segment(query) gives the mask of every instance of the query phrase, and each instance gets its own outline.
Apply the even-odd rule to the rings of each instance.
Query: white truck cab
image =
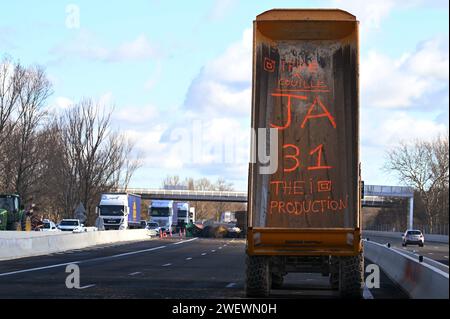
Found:
[[[176,222],[174,222],[174,201],[170,200],[153,200],[149,208],[149,213],[150,221],[158,223],[162,231],[167,231],[172,230],[173,227],[176,226]]]
[[[116,230],[121,230],[133,228],[141,228],[141,199],[140,195],[125,193],[108,193],[106,194],[102,194],[100,202],[97,208],[97,215],[102,218],[105,230],[113,229]]]
[[[98,213],[99,217],[103,219],[105,230],[112,229],[118,230],[121,229],[128,229],[128,216],[129,212],[128,205],[128,199],[126,194],[102,194],[100,202],[98,208]]]

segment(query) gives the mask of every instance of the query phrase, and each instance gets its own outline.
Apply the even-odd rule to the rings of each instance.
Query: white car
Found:
[[[423,247],[424,245],[424,237],[421,231],[419,230],[407,230],[402,236],[402,246],[406,247],[409,244],[415,244],[420,246],[418,247]]]
[[[43,225],[41,229],[40,227],[40,231],[47,232],[56,232],[60,231],[57,227],[55,223],[49,220],[43,220]]]
[[[76,219],[64,219],[59,223],[58,228],[62,231],[81,232],[86,231],[83,224],[81,224],[80,220]]]

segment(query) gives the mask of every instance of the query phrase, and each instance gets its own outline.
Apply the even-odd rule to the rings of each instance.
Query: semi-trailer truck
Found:
[[[152,200],[152,201],[149,207],[149,217],[151,222],[157,222],[162,231],[166,231],[175,230],[173,229],[176,225],[177,218],[176,209],[173,208],[175,204],[173,200]]]
[[[189,223],[193,223],[197,220],[196,219],[195,207],[190,207],[189,210]]]
[[[102,194],[100,202],[97,208],[98,216],[103,219],[103,223],[106,230],[114,229],[115,230],[123,229],[140,228],[141,212],[141,198],[139,195],[126,193],[109,193],[105,194]]]
[[[189,223],[190,219],[189,212],[190,212],[189,207],[189,203],[185,202],[176,202],[175,205],[176,209],[177,221],[177,225],[186,225]]]
[[[362,294],[363,272],[363,260],[361,236],[361,189],[359,151],[359,83],[358,21],[354,15],[341,10],[318,10],[274,9],[258,15],[254,21],[252,119],[252,127],[255,132],[252,142],[252,159],[249,169],[249,200],[248,209],[246,291],[247,296],[268,296],[271,289],[279,288],[283,283],[284,276],[291,272],[319,273],[329,277],[331,287],[339,290],[342,296],[359,298]],[[256,154],[266,154],[270,150],[269,160],[256,158]]]

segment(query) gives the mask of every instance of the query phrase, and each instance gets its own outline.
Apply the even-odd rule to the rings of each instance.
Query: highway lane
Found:
[[[362,237],[368,237],[372,241],[384,244],[389,243],[391,244],[391,246],[402,250],[407,251],[416,255],[421,255],[428,258],[432,259],[440,263],[442,263],[448,266],[449,264],[449,244],[445,243],[441,243],[433,242],[426,241],[426,234],[425,237],[425,243],[424,247],[420,247],[417,245],[409,245],[406,247],[402,247],[401,237],[397,238],[370,235]]]
[[[208,298],[224,299],[231,298],[244,298],[245,254],[245,244],[244,240],[218,239],[197,239],[190,241],[182,241],[175,239],[162,240],[158,239],[117,245],[107,245],[51,255],[0,262],[0,298],[171,298],[203,299]],[[338,298],[337,291],[330,290],[327,277],[323,277],[319,274],[289,274],[282,289],[271,291],[271,298]],[[407,298],[394,284],[382,273],[380,289],[371,289],[367,296],[376,298]],[[67,289],[65,283],[68,273],[65,272],[66,265],[75,262],[80,266],[80,285],[82,289]]]

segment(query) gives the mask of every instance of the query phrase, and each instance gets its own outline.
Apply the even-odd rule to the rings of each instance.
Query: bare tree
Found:
[[[39,127],[46,113],[43,109],[44,104],[51,93],[51,84],[46,78],[44,70],[39,67],[33,67],[26,70],[25,75],[25,80],[20,91],[19,100],[19,112],[21,115],[15,128],[14,132],[16,136],[15,143],[11,151],[15,154],[17,161],[14,184],[15,184],[15,191],[25,198],[29,193],[30,186],[35,185],[40,178],[37,170],[41,161],[39,141],[41,135],[39,131]]]
[[[172,188],[183,186],[185,186],[184,185],[180,177],[181,176],[176,175],[170,176],[172,175],[168,175],[163,181],[162,183],[162,187],[165,188],[169,187]]]
[[[396,148],[387,153],[387,160],[385,165],[385,169],[395,173],[398,177],[401,183],[414,187],[418,192],[424,205],[429,225],[432,231],[436,222],[439,222],[439,216],[444,212],[436,209],[442,201],[443,197],[442,193],[448,193],[449,177],[449,155],[448,136],[444,137],[440,136],[431,141],[417,140],[412,143],[407,143],[403,142]],[[448,200],[447,202],[447,217],[448,215]]]
[[[128,183],[139,164],[128,158],[133,149],[133,145],[128,143],[124,136],[116,132],[111,131],[110,124],[112,110],[108,112],[101,106],[88,99],[82,101],[66,112],[60,120],[61,134],[65,162],[63,174],[66,178],[65,195],[66,210],[72,210],[78,202],[82,202],[87,211],[88,221],[93,222],[94,218],[93,209],[98,200],[101,193],[116,189],[121,171],[128,169],[125,175]]]
[[[18,63],[13,64],[10,59],[4,59],[0,66],[0,152],[1,160],[0,169],[1,175],[0,186],[4,191],[17,193],[26,198],[39,178],[38,169],[40,162],[39,154],[40,150],[38,141],[41,134],[38,127],[42,124],[45,113],[43,108],[47,99],[51,93],[51,84],[47,79],[44,71],[41,67],[35,66],[25,68]]]
[[[19,63],[13,63],[11,59],[6,56],[0,63],[0,146],[9,136],[16,123],[14,116],[20,117],[22,113],[18,112],[18,102],[20,98],[26,71]]]

